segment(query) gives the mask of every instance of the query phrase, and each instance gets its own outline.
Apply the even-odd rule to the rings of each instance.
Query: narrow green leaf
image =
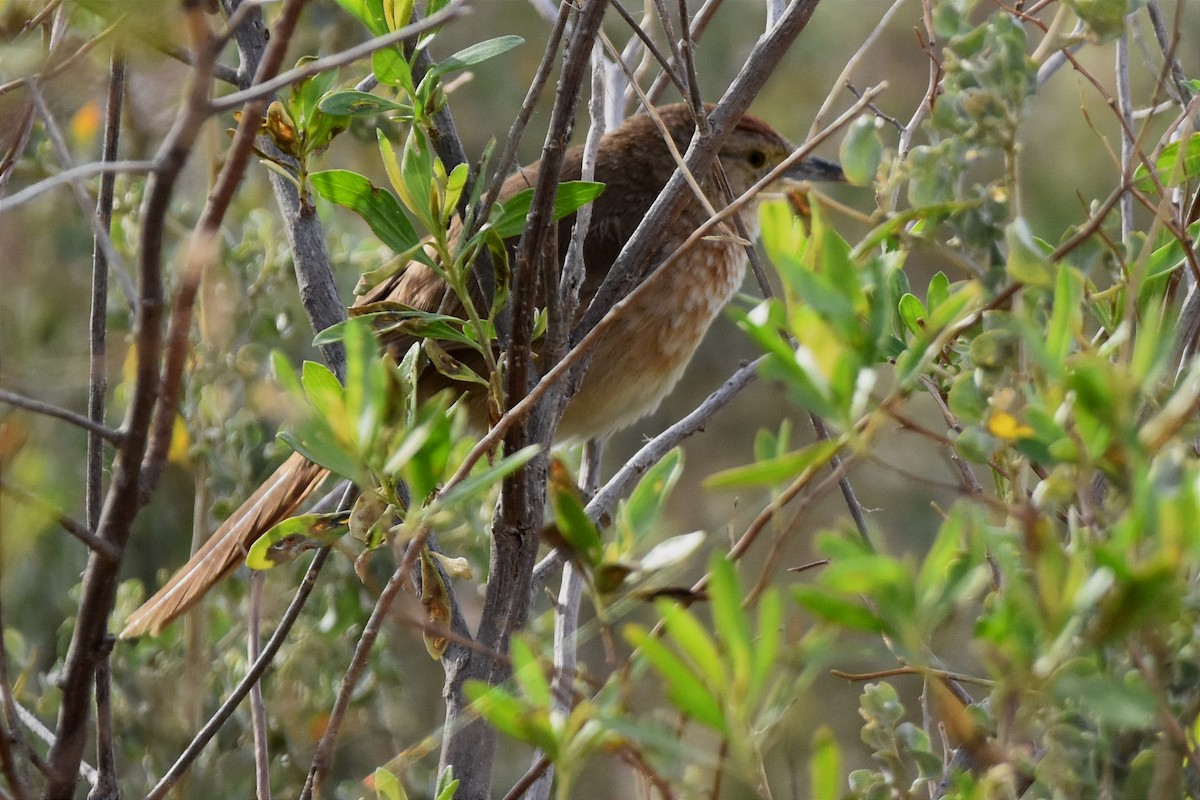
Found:
[[[315,425],[304,431],[303,439],[287,431],[280,431],[276,437],[309,460],[326,468],[347,479],[356,480],[360,478],[361,466],[356,458],[345,450],[334,438],[327,426]]]
[[[840,789],[842,782],[840,753],[835,736],[827,726],[821,725],[814,731],[810,764],[811,775],[810,780],[810,790],[813,800],[839,800],[841,793]]]
[[[710,609],[719,638],[728,654],[732,665],[731,676],[734,683],[739,685],[743,691],[748,687],[753,660],[750,624],[742,607],[741,587],[733,563],[719,553],[714,553],[709,569],[710,580],[709,585]]]
[[[1187,138],[1173,142],[1164,147],[1155,164],[1155,171],[1165,188],[1173,187],[1200,175],[1200,133],[1193,133]],[[1138,189],[1144,192],[1154,190],[1154,182],[1144,164],[1139,164],[1134,171],[1133,178]]]
[[[800,605],[819,617],[827,621],[843,627],[873,633],[883,632],[885,627],[881,619],[874,613],[861,605],[849,602],[820,588],[808,586],[799,586],[794,589],[794,597]]]
[[[511,50],[525,42],[521,36],[507,35],[477,43],[455,53],[435,66],[433,70],[437,75],[441,76],[477,65]]]
[[[399,112],[404,115],[411,115],[413,108],[409,105],[397,103],[368,92],[353,90],[344,90],[327,95],[320,102],[318,107],[322,111],[329,114],[347,116],[363,116],[386,112]]]
[[[751,701],[757,700],[766,686],[767,681],[777,668],[776,658],[778,653],[783,616],[782,601],[777,587],[772,587],[765,592],[759,602],[757,625],[757,637],[752,651],[753,657],[751,680],[749,695]]]
[[[715,489],[735,489],[751,486],[770,485],[794,478],[807,469],[825,464],[840,449],[841,439],[817,441],[798,450],[773,458],[762,460],[752,464],[723,471],[709,477],[704,483],[706,488]]]
[[[595,568],[603,559],[603,545],[598,528],[586,514],[583,505],[575,494],[567,490],[555,491],[552,500],[553,511],[559,531],[577,555],[583,559],[589,567]]]
[[[688,657],[695,666],[699,674],[707,680],[709,686],[717,688],[727,686],[729,682],[729,675],[721,658],[715,642],[695,617],[679,604],[669,600],[659,600],[656,605],[672,642]]]
[[[440,503],[448,507],[476,496],[480,492],[502,480],[532,460],[539,450],[538,445],[530,445],[504,458],[485,469],[471,475],[452,488],[441,498]]]
[[[681,712],[721,733],[728,733],[725,716],[717,697],[708,689],[680,658],[659,641],[651,636],[640,625],[632,624],[625,627],[625,637],[659,673],[667,684],[668,699]]]
[[[647,471],[631,494],[628,500],[621,503],[618,509],[618,521],[632,533],[633,541],[639,541],[648,534],[657,523],[662,508],[683,471],[683,453],[681,448],[675,448]]]
[[[533,193],[533,189],[525,189],[497,206],[493,213],[492,228],[503,240],[518,235],[524,230],[525,224],[531,205]],[[603,192],[605,184],[593,182],[568,181],[560,184],[555,197],[554,208],[555,219],[560,220],[576,211],[585,204],[593,200]]]
[[[347,170],[329,170],[310,174],[309,179],[314,188],[321,196],[334,203],[351,209],[364,219],[375,235],[397,254],[404,253],[419,245],[420,239],[393,194],[385,189],[375,187],[363,176]]]

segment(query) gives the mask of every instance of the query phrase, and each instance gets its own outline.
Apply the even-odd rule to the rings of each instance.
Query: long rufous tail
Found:
[[[293,514],[300,505],[317,487],[329,472],[298,454],[292,454],[258,489],[238,510],[234,512],[191,558],[157,593],[131,614],[120,634],[120,638],[131,638],[147,633],[156,634],[198,602],[212,587],[235,569],[243,560],[249,547],[270,528]]]

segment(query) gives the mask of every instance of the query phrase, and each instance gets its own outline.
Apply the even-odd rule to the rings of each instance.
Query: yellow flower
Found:
[[[988,429],[991,434],[1007,442],[1011,442],[1017,439],[1029,437],[1034,434],[1033,429],[1026,425],[1021,424],[1015,417],[1006,412],[1001,411],[993,414],[988,421]]]

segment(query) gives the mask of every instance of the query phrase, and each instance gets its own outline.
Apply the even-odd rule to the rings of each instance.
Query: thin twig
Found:
[[[368,57],[378,50],[403,42],[435,28],[465,13],[470,0],[452,0],[447,6],[437,13],[422,20],[320,59],[283,73],[272,79],[213,101],[210,105],[212,113],[222,113],[236,109],[249,101],[268,97],[281,89],[313,76],[354,62]]]
[[[124,434],[120,431],[109,428],[75,412],[2,389],[0,389],[0,403],[4,403],[36,413],[60,419],[96,435],[108,442],[119,445],[123,442]]]
[[[135,308],[135,293],[129,273],[108,232],[100,223],[93,213],[94,204],[80,181],[76,179],[69,182],[81,209],[88,221],[98,245],[103,248],[106,259],[122,287],[131,309]],[[34,106],[42,120],[46,133],[54,148],[61,164],[69,171],[75,166],[65,139],[52,114],[37,84],[31,82],[27,88]]]
[[[255,682],[249,693],[254,756],[256,796],[258,800],[271,800],[270,780],[270,761],[267,738],[267,722],[261,682]],[[263,591],[265,581],[265,572],[256,571],[251,575],[247,635],[247,656],[250,663],[255,663],[261,655],[260,629]]]
[[[115,754],[115,742],[113,734],[111,700],[111,654],[116,639],[111,635],[104,638],[102,654],[96,671],[96,684],[97,774],[96,780],[88,796],[88,800],[119,800],[120,792],[117,778]]]
[[[332,764],[334,747],[353,692],[366,667],[367,660],[393,602],[410,577],[415,563],[430,531],[427,527],[417,534],[410,543],[403,559],[389,580],[377,601],[357,643],[348,667],[343,677],[324,732],[315,749],[312,763],[301,796],[301,800],[310,800],[319,793],[322,780]]]
[[[318,550],[293,598],[272,635],[256,661],[251,664],[246,674],[210,719],[196,735],[169,770],[144,800],[161,800],[173,787],[237,708],[242,701],[271,665],[275,656],[290,632],[314,587],[318,576],[329,554],[329,546]]]
[[[104,161],[85,164],[66,169],[7,197],[0,198],[0,213],[4,213],[37,197],[59,186],[97,175],[122,173],[141,174],[152,172],[156,167],[155,161],[136,160],[132,161]]]
[[[72,518],[56,507],[33,493],[0,478],[0,491],[7,493],[22,502],[34,508],[50,518],[91,550],[109,559],[117,559],[121,554],[111,543],[97,537],[88,526]]]

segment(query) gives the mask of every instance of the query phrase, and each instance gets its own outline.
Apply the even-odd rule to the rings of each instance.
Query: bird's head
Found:
[[[718,154],[731,189],[736,197],[745,192],[775,169],[795,151],[792,145],[765,122],[751,115],[745,115],[729,135]],[[836,163],[817,157],[810,156],[795,163],[782,177],[781,181],[841,181],[845,179],[841,169]]]

